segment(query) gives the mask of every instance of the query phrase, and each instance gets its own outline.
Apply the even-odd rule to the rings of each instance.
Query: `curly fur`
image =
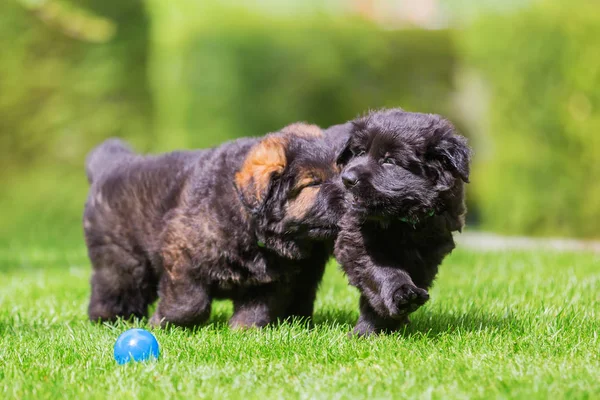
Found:
[[[397,329],[402,323],[408,322],[408,315],[430,299],[427,289],[431,286],[442,260],[454,247],[452,232],[462,230],[466,210],[464,202],[464,183],[468,181],[470,156],[471,152],[464,137],[458,135],[450,122],[437,115],[404,112],[401,108],[373,112],[350,123],[329,129],[326,133],[336,130],[348,138],[337,161],[343,169],[342,179],[347,189],[350,204],[340,223],[340,232],[335,244],[335,255],[352,284],[360,290],[360,318],[353,332],[362,335]]]
[[[168,323],[183,326],[199,325],[208,319],[212,300],[216,298],[233,299],[235,312],[229,323],[235,327],[263,326],[278,319],[311,316],[317,288],[331,252],[343,201],[343,188],[331,179],[337,176],[334,153],[325,143],[317,127],[296,123],[279,132],[260,138],[239,139],[212,149],[143,156],[134,153],[121,141],[112,139],[99,146],[88,156],[86,171],[91,185],[84,213],[84,232],[93,269],[88,315],[92,321],[146,316],[149,305],[158,298],[159,303],[150,323],[163,326]]]

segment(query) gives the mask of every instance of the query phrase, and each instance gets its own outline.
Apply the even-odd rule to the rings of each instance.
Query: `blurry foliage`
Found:
[[[474,167],[473,187],[485,229],[504,232],[526,234],[549,234],[600,237],[600,90],[600,10],[597,1],[578,0],[573,2],[543,2],[528,10],[509,17],[490,16],[465,33],[465,49],[471,63],[481,70],[490,84],[491,94],[489,133],[493,147],[487,155],[484,151]]]
[[[29,2],[5,0],[0,3],[0,38],[2,49],[0,53],[0,177],[2,184],[0,195],[0,239],[18,238],[24,233],[45,231],[49,235],[64,235],[66,230],[80,235],[80,215],[87,185],[83,173],[83,159],[87,151],[106,136],[120,135],[139,143],[150,140],[151,130],[152,105],[147,78],[149,26],[141,1],[102,0],[50,1]]]
[[[457,121],[453,112],[454,76],[463,63],[480,71],[489,85],[490,103],[487,133],[491,148],[478,147],[470,191],[484,228],[511,233],[598,236],[600,232],[600,97],[600,16],[596,2],[580,0],[566,6],[548,0],[513,14],[486,16],[465,32],[407,30],[389,31],[361,19],[320,15],[263,14],[210,1],[106,0],[0,1],[0,178],[4,186],[0,194],[0,244],[21,241],[44,243],[44,237],[81,240],[80,216],[87,189],[82,164],[88,150],[108,136],[123,136],[142,152],[211,146],[239,136],[260,135],[301,119],[324,127],[349,120],[371,108],[401,106],[409,110],[442,113]],[[457,32],[462,51],[454,46]]]
[[[292,16],[255,14],[243,9],[225,9],[190,0],[168,2],[150,1],[154,28],[153,80],[159,131],[170,133],[160,147],[195,147],[218,144],[227,138],[263,134],[280,128],[291,122],[305,120],[325,127],[352,119],[370,108],[402,106],[408,109],[444,113],[449,113],[455,60],[455,50],[449,32],[416,30],[386,31],[364,20],[321,16],[296,17]]]
[[[109,40],[114,36],[116,28],[114,24],[108,19],[94,15],[86,10],[77,7],[72,4],[57,0],[18,0],[42,21],[51,27],[62,32],[65,35],[78,39],[93,42],[105,42]]]
[[[77,4],[101,15],[117,27],[117,31],[107,43],[90,43],[75,36],[73,32],[86,30],[85,22],[90,22],[92,30],[98,28],[98,18],[85,18],[65,7],[50,5],[54,2],[43,2],[44,7],[26,8],[19,2],[10,0],[0,3],[0,37],[2,41],[0,56],[0,168],[2,176],[11,169],[21,169],[55,162],[80,167],[83,155],[93,143],[108,135],[141,136],[147,134],[151,115],[151,105],[146,76],[147,64],[148,28],[140,2],[132,1],[123,6],[119,0],[101,1],[78,1]],[[51,21],[69,21],[74,24],[68,36],[64,31],[65,25],[57,26]]]
[[[87,188],[83,172],[83,159],[88,150],[108,136],[123,136],[141,151],[210,146],[238,136],[261,135],[294,121],[305,120],[327,126],[349,120],[373,107],[400,106],[413,110],[449,113],[453,71],[456,63],[454,46],[448,31],[386,31],[362,20],[320,16],[268,16],[194,0],[127,2],[114,0],[52,1],[52,19],[40,19],[40,8],[29,9],[11,0],[0,4],[0,37],[7,40],[0,55],[0,169],[0,178],[10,180],[0,198],[0,244],[21,241],[44,243],[46,239],[81,240],[81,214]],[[112,37],[106,35],[106,42],[91,40],[85,29],[93,29],[102,18],[116,28]],[[77,30],[67,23],[77,20]]]

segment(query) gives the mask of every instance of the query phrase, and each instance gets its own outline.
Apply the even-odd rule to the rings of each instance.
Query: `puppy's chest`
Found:
[[[221,291],[229,291],[242,288],[282,281],[288,276],[297,272],[300,269],[293,266],[282,265],[266,256],[259,250],[249,248],[241,249],[236,243],[206,240],[208,238],[204,237],[197,240],[187,240],[182,247],[171,248],[172,253],[166,254],[171,260],[171,268],[182,268],[187,270],[190,276],[203,282],[210,284],[215,289]],[[164,268],[169,268],[168,263]]]
[[[382,226],[375,224],[362,230],[361,234],[363,238],[364,250],[373,257],[380,259],[388,263],[392,263],[403,260],[407,262],[418,264],[425,261],[433,255],[439,252],[440,248],[447,247],[452,241],[451,235],[444,230],[437,230],[433,228],[426,227],[421,229],[413,227],[405,223],[397,223],[392,225]]]
[[[249,228],[229,214],[229,218],[212,213],[211,209],[201,208],[175,210],[167,216],[165,226],[161,236],[160,250],[165,269],[178,270],[194,279],[210,284],[216,289],[226,291],[241,287],[249,287],[279,281],[289,274],[294,272],[295,268],[286,268],[270,258],[267,252],[257,248],[257,244],[244,233]]]
[[[363,233],[363,237],[364,249],[366,253],[386,263],[387,264],[396,260],[401,260],[409,258],[414,258],[419,253],[419,249],[415,244],[414,238],[401,231],[386,229],[375,229]]]

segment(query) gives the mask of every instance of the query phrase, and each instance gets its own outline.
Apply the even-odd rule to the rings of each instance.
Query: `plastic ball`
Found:
[[[156,339],[153,334],[143,329],[130,329],[120,335],[117,340],[114,346],[114,357],[118,364],[124,364],[132,361],[136,362],[145,361],[151,359],[158,359],[160,353],[158,341]]]

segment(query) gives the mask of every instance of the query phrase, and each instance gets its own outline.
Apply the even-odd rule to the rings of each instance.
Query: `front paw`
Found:
[[[152,316],[148,322],[151,328],[165,328],[166,324],[166,320],[160,315],[158,311],[156,311]]]
[[[391,293],[391,295],[388,299],[384,299],[391,317],[397,319],[405,317],[419,308],[429,300],[429,294],[425,289],[421,289],[410,283],[405,283]]]
[[[242,330],[254,328],[260,328],[264,327],[273,322],[269,317],[268,313],[264,312],[260,312],[260,310],[252,310],[243,310],[235,312],[232,316],[229,321],[229,325],[231,329],[238,330]]]
[[[360,319],[359,320],[351,332],[348,333],[348,337],[367,337],[379,333],[378,329],[371,323]]]
[[[402,326],[411,323],[407,315],[397,319],[385,319],[378,317],[374,320],[371,320],[361,316],[357,322],[352,332],[347,335],[350,337],[367,337],[380,334],[391,333],[397,330]]]

